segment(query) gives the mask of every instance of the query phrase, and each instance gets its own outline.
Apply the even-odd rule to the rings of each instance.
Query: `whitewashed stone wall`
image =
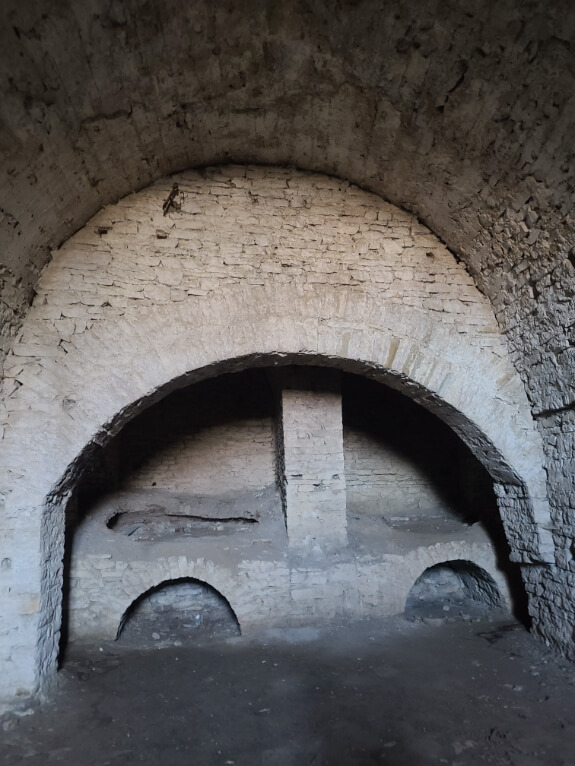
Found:
[[[225,486],[214,477],[207,496],[198,497],[185,479],[191,469],[184,449],[167,475],[173,486],[162,485],[162,473],[143,491],[134,487],[130,476],[120,477],[121,493],[107,493],[79,515],[70,543],[69,598],[66,605],[70,640],[109,638],[116,634],[126,598],[131,595],[143,562],[183,556],[186,561],[200,559],[219,575],[218,583],[240,611],[243,631],[267,627],[270,620],[288,625],[305,621],[307,608],[315,619],[383,615],[401,610],[401,601],[385,599],[374,603],[364,601],[353,585],[357,567],[381,565],[387,578],[390,562],[404,559],[416,561],[428,549],[448,550],[455,559],[483,558],[499,579],[503,599],[508,602],[506,580],[494,564],[496,557],[505,560],[505,550],[484,534],[490,526],[490,507],[484,507],[471,521],[484,520],[486,527],[467,528],[460,522],[468,508],[449,508],[438,493],[433,508],[425,507],[432,495],[433,481],[424,483],[409,455],[416,445],[412,442],[403,460],[387,446],[387,471],[382,473],[378,444],[356,431],[349,464],[349,445],[344,452],[340,370],[311,367],[291,367],[225,376],[225,388],[218,379],[199,384],[204,396],[195,396],[196,385],[187,392],[175,392],[127,427],[121,434],[122,450],[132,451],[148,438],[161,444],[166,433],[156,431],[160,422],[170,431],[175,419],[196,402],[207,402],[206,391],[216,389],[210,403],[221,417],[221,394],[241,400],[247,385],[262,392],[262,381],[273,379],[279,407],[276,450],[284,506],[279,502],[278,488],[247,492],[250,476],[235,491],[222,496]],[[346,395],[361,398],[361,404],[348,402],[346,409],[373,411],[367,425],[373,426],[379,404],[383,411],[378,418],[393,430],[401,422],[433,442],[433,451],[444,451],[443,464],[454,458],[454,436],[431,417],[399,394],[354,376],[344,376]],[[253,577],[243,595],[238,593],[236,580],[239,561],[258,570],[262,560],[274,559],[286,578],[280,590],[274,590],[274,604],[262,611],[261,590],[270,588],[270,581]],[[160,601],[187,610],[184,621],[192,620],[191,611],[208,607],[179,600],[179,588],[167,588]],[[412,568],[403,565],[394,574],[393,587],[402,594],[412,586]],[[236,459],[247,458],[243,473],[250,473],[251,443],[246,441]],[[348,544],[346,504],[351,501],[352,535]],[[364,513],[356,514],[359,493]],[[170,629],[158,626],[159,636]],[[431,448],[424,450],[429,461]]]
[[[248,374],[227,375],[169,396],[130,424],[110,446],[100,465],[91,469],[80,489],[80,514],[84,513],[91,496],[107,491],[134,492],[149,490],[198,495],[220,495],[259,489],[275,484],[277,472],[275,439],[281,427],[280,404],[272,401],[269,370],[253,370]],[[423,516],[473,515],[468,505],[474,478],[461,464],[463,447],[455,437],[419,407],[386,387],[347,375],[345,380],[350,389],[341,395],[344,406],[353,411],[352,424],[344,422],[345,494],[349,511],[385,514],[388,519]],[[297,369],[303,391],[308,387],[310,396],[320,383],[322,369],[316,368],[292,368],[288,377],[275,375],[275,385],[283,391]],[[360,408],[350,400],[356,396],[361,402]]]
[[[459,518],[471,523],[495,504],[490,478],[451,430],[415,403],[394,391],[357,376],[343,376],[344,448],[348,510],[354,514],[379,512],[389,521],[420,517]]]
[[[4,619],[0,637],[4,695],[31,690],[54,665],[57,647],[62,570],[64,504],[88,458],[143,407],[176,388],[203,377],[248,366],[294,360],[328,364],[369,374],[398,388],[441,416],[465,441],[494,477],[514,558],[536,564],[552,556],[541,449],[521,382],[510,364],[490,307],[464,268],[415,218],[350,185],[330,178],[288,170],[231,167],[187,174],[159,183],[104,210],[56,252],[42,276],[36,300],[6,362],[0,417],[2,440],[1,482],[3,506],[0,522],[3,568],[0,591]],[[175,179],[184,193],[180,209],[161,210]]]
[[[228,492],[244,488],[259,488],[273,483],[275,479],[275,468],[273,448],[273,420],[259,422],[241,422],[203,429],[199,432],[182,438],[145,462],[143,466],[128,477],[124,486],[128,489],[142,489],[153,486],[161,487],[169,490],[205,494]]]
[[[215,380],[175,392],[147,410],[145,414],[131,422],[100,456],[82,482],[80,494],[82,501],[106,491],[133,491],[154,488],[172,492],[184,492],[200,495],[220,495],[236,491],[260,489],[276,483],[275,430],[276,407],[266,375],[257,369],[232,376],[224,375]]]
[[[377,546],[372,544],[368,550],[348,547],[326,557],[313,548],[307,558],[299,554],[294,559],[288,549],[285,526],[280,518],[270,519],[265,526],[249,529],[223,541],[214,537],[145,544],[116,534],[105,526],[106,512],[103,508],[86,520],[75,537],[72,561],[72,586],[69,617],[71,638],[76,639],[114,639],[132,603],[153,588],[170,581],[191,578],[209,584],[220,592],[230,604],[244,634],[251,633],[273,626],[306,624],[340,618],[374,617],[402,613],[412,585],[426,569],[442,562],[458,560],[470,561],[486,571],[495,581],[504,604],[510,605],[510,593],[506,579],[497,562],[497,556],[487,535],[480,525],[453,529],[449,535],[427,535],[425,540],[406,532],[397,533],[393,542]]]
[[[379,511],[388,518],[428,516],[433,517],[443,516],[449,512],[449,508],[433,476],[419,467],[412,459],[393,450],[383,443],[360,430],[347,428],[345,432],[344,447],[348,504],[349,509],[357,513]]]
[[[289,545],[294,550],[322,551],[327,548],[343,546],[347,539],[346,497],[340,376],[338,371],[319,370],[311,372],[294,370],[284,382],[281,394],[281,477],[286,516]]]
[[[248,423],[242,422],[203,429],[198,433],[183,437],[174,444],[149,458],[141,467],[128,477],[124,485],[126,489],[142,489],[156,485],[169,490],[206,494],[229,492],[243,488],[259,488],[273,483],[275,479],[275,469],[273,447],[273,424],[271,420]]]
[[[101,0],[85,4],[64,0],[58,15],[47,0],[28,3],[12,1],[5,4],[3,54],[10,76],[1,84],[5,123],[1,182],[0,360],[13,344],[51,251],[81,227],[100,207],[183,167],[208,165],[229,158],[310,168],[348,178],[415,212],[464,262],[492,304],[525,387],[544,442],[557,566],[528,572],[542,610],[536,622],[547,640],[574,652],[571,547],[575,538],[575,472],[573,468],[575,265],[573,163],[575,7],[571,3],[536,0],[519,20],[516,2],[469,4],[449,1],[438,9],[427,1],[309,4],[308,13],[296,15],[272,0],[235,4],[233,9],[209,1],[158,5],[150,15]],[[86,98],[86,82],[92,82],[95,98]],[[217,66],[206,65],[217,51]]]

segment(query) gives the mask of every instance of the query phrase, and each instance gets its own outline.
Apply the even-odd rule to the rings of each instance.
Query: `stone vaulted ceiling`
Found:
[[[491,299],[534,402],[541,399],[533,374],[543,375],[557,392],[543,397],[539,410],[564,407],[572,398],[561,353],[569,350],[573,292],[573,131],[575,108],[574,10],[569,2],[384,2],[380,0],[198,3],[94,0],[21,3],[9,0],[3,4],[0,38],[1,134],[0,208],[3,348],[7,350],[33,295],[39,272],[57,247],[102,206],[165,175],[189,167],[230,161],[294,165],[347,178],[416,213],[467,265],[478,284]],[[526,364],[527,343],[538,351]]]

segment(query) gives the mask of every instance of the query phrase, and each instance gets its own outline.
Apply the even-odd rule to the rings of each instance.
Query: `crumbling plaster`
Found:
[[[413,217],[354,186],[324,176],[272,168],[238,167],[185,173],[175,179],[184,193],[181,206],[164,216],[162,207],[174,180],[161,182],[104,210],[60,249],[44,273],[34,303],[5,367],[4,391],[3,490],[6,499],[1,525],[11,564],[1,588],[7,603],[4,639],[6,688],[33,686],[53,666],[57,646],[62,572],[63,506],[89,456],[141,408],[170,390],[198,379],[247,366],[296,362],[336,366],[375,377],[400,390],[440,416],[457,432],[493,476],[513,557],[535,572],[552,557],[541,448],[521,382],[509,361],[488,301],[477,290],[465,268]]]

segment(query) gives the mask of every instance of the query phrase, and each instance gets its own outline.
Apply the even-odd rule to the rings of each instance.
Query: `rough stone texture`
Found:
[[[569,131],[573,118],[573,75],[569,66],[574,16],[571,4],[564,2],[521,4],[511,2],[477,5],[470,11],[459,3],[392,2],[293,4],[279,9],[276,3],[251,0],[243,5],[196,3],[190,8],[171,3],[157,8],[133,2],[118,4],[94,0],[88,7],[60,0],[45,13],[41,4],[4,3],[2,35],[3,69],[4,164],[8,170],[3,186],[6,316],[8,329],[18,324],[49,250],[76,230],[100,207],[177,169],[227,160],[287,163],[340,175],[368,186],[397,204],[410,206],[479,272],[487,266],[482,281],[514,314],[518,309],[514,294],[523,294],[526,313],[538,300],[528,294],[529,278],[552,274],[558,266],[568,277],[571,148]],[[513,279],[512,291],[503,296],[499,284]],[[543,324],[560,328],[552,313]],[[553,302],[553,287],[542,300]]]
[[[441,621],[446,618],[452,619],[458,614],[467,619],[475,619],[484,614],[501,607],[501,599],[496,584],[483,570],[478,570],[472,563],[461,561],[437,565],[427,570],[420,576],[410,591],[405,608],[405,615],[413,619],[421,618]]]
[[[284,382],[281,394],[281,466],[280,471],[290,549],[297,551],[304,549],[320,552],[343,545],[347,542],[346,496],[340,375],[338,371],[324,370],[309,372],[305,370],[293,370]]]
[[[103,0],[21,3],[11,0],[2,7],[0,87],[3,129],[0,147],[4,171],[0,187],[3,348],[11,346],[51,252],[102,206],[181,168],[226,161],[286,164],[331,173],[358,183],[415,212],[463,260],[493,306],[523,380],[544,440],[554,541],[562,551],[575,533],[570,518],[574,510],[575,474],[570,470],[575,377],[573,373],[574,247],[572,134],[575,115],[573,51],[575,8],[566,0],[464,4],[452,1],[277,3],[272,0],[250,0],[246,3],[111,3]],[[572,643],[573,606],[549,619],[545,598],[560,600],[571,590],[570,571],[562,559],[557,568],[534,573],[541,593],[539,626],[547,639],[567,649]]]
[[[168,447],[159,454],[150,457],[129,479],[125,489],[139,489],[152,486],[161,486],[175,491],[184,490],[199,493],[216,493],[237,489],[242,486],[259,486],[272,483],[275,478],[275,467],[272,460],[273,424],[270,419],[248,423],[234,423],[224,427],[214,427],[184,438]]]
[[[141,648],[146,647],[161,648],[174,645],[179,646],[239,634],[239,628],[233,612],[225,600],[210,587],[200,583],[175,580],[162,585],[141,597],[128,612],[119,634],[122,643]]]
[[[419,516],[423,514],[431,516],[440,516],[444,514],[446,505],[438,487],[426,473],[414,461],[407,459],[400,453],[395,453],[373,438],[369,438],[361,430],[346,429],[344,442],[349,508],[357,513],[370,512],[377,507],[390,521],[400,517]]]
[[[127,491],[155,487],[175,492],[186,492],[194,494],[219,495],[240,490],[257,489],[274,484],[276,478],[274,422],[275,412],[271,390],[262,373],[247,371],[235,376],[226,376],[177,392],[149,410],[124,430],[92,481],[110,487],[111,473],[117,487]]]
[[[158,541],[190,536],[197,537],[230,535],[266,521],[271,515],[281,517],[281,502],[277,487],[272,485],[253,491],[236,491],[223,494],[215,494],[215,487],[209,495],[199,495],[188,492],[172,492],[155,488],[138,491],[110,492],[73,517],[69,518],[68,533],[71,543],[74,533],[74,528],[103,503],[106,510],[105,527],[134,540]]]
[[[356,431],[351,453],[356,458],[344,467],[340,371],[314,367],[292,367],[283,370],[252,370],[201,383],[167,397],[127,426],[109,450],[119,461],[123,452],[128,453],[123,473],[111,470],[120,492],[110,492],[110,481],[101,468],[95,471],[104,487],[96,487],[93,475],[83,481],[78,497],[90,500],[85,484],[98,496],[108,489],[103,498],[79,509],[75,528],[69,530],[69,569],[65,607],[70,639],[101,639],[118,631],[118,602],[135,592],[128,586],[138,583],[139,560],[155,561],[178,548],[187,560],[195,549],[209,567],[225,566],[217,582],[241,609],[243,630],[267,627],[269,620],[286,625],[303,622],[311,599],[315,621],[337,616],[369,617],[399,610],[398,600],[365,601],[354,591],[355,566],[379,563],[372,576],[389,577],[389,563],[404,555],[419,560],[426,549],[451,540],[450,553],[466,558],[479,552],[490,563],[494,555],[503,566],[507,553],[499,538],[463,528],[460,520],[482,522],[483,530],[492,531],[493,503],[480,496],[478,508],[470,509],[464,497],[452,487],[451,504],[442,496],[440,479],[422,484],[415,458],[422,456],[410,444],[403,455],[384,443],[384,452],[389,462],[385,475],[376,474],[378,443]],[[262,394],[267,379],[273,379],[282,416],[278,418],[277,455],[266,455],[265,465],[278,462],[284,502],[282,509],[277,488],[263,486],[268,474],[254,470],[249,438],[241,440],[236,464],[243,458],[245,470],[235,479],[234,490],[218,496],[226,483],[212,484],[208,495],[194,495],[195,484],[188,482],[196,454],[181,449],[165,474],[161,457],[167,435],[180,445],[182,431],[200,421],[206,427],[216,419],[225,434],[224,411],[232,420],[237,437],[237,404],[249,402],[249,393]],[[345,374],[345,395],[353,397],[345,409],[357,412],[359,399],[365,408],[364,425],[374,425],[374,410],[381,406],[381,420],[395,431],[400,423],[433,441],[434,451],[445,452],[441,460],[454,462],[453,473],[461,471],[454,444],[446,438],[450,433],[440,422],[404,397],[376,383]],[[165,641],[179,624],[178,611],[187,624],[194,618],[195,601],[182,603],[179,587],[162,590],[162,605],[174,608],[167,610],[165,627],[151,601],[136,632],[146,644],[153,630]],[[275,605],[262,608],[262,594],[271,584],[266,580],[250,578],[247,597],[238,593],[232,562],[260,569],[262,557],[271,558],[289,581],[273,593]],[[138,475],[137,443],[144,442],[152,463],[160,468],[142,490],[131,478],[130,465]],[[351,513],[351,549],[345,553],[347,484],[350,479],[353,499],[363,489],[361,514]],[[412,585],[413,571],[409,566],[397,569],[388,585],[403,594]],[[218,623],[222,612],[212,598],[201,610],[216,608],[212,618]],[[396,485],[412,492],[401,505]],[[358,454],[371,463],[368,470],[358,469]],[[195,406],[209,403],[212,412],[195,412]],[[174,418],[189,413],[173,434]],[[433,509],[426,506],[430,491],[435,489]],[[467,485],[472,474],[469,468],[460,480]],[[199,464],[214,471],[204,455]],[[246,434],[250,436],[253,426],[247,423]],[[413,504],[418,492],[423,502]],[[379,582],[377,593],[387,586]],[[503,582],[503,570],[496,577]]]
[[[343,393],[344,443],[348,511],[354,514],[381,513],[389,523],[414,518],[459,518],[470,524],[491,514],[496,504],[489,476],[449,428],[420,407],[399,394],[358,376],[345,375]]]
[[[256,632],[268,627],[318,623],[337,618],[372,617],[402,613],[411,587],[425,570],[442,562],[461,560],[472,562],[493,579],[505,604],[512,604],[509,583],[497,560],[497,552],[481,524],[470,527],[457,523],[449,528],[430,527],[388,531],[368,534],[362,543],[356,539],[351,545],[325,557],[314,551],[309,557],[295,556],[289,551],[285,525],[280,513],[273,514],[229,537],[210,536],[147,542],[120,535],[106,527],[106,520],[115,504],[104,503],[85,519],[74,535],[70,568],[69,637],[73,640],[114,638],[132,604],[144,594],[168,581],[190,578],[209,584],[225,597],[233,609],[243,633]]]
[[[5,509],[1,519],[2,542],[13,565],[2,573],[1,595],[6,604],[1,640],[5,693],[29,688],[53,666],[56,657],[62,571],[64,506],[89,460],[141,410],[187,383],[256,365],[310,363],[341,367],[386,382],[437,414],[461,437],[495,480],[514,559],[531,565],[530,593],[540,586],[540,564],[552,556],[542,454],[521,381],[510,364],[488,301],[477,291],[468,272],[417,219],[350,184],[322,176],[288,170],[234,167],[187,173],[176,178],[185,196],[179,209],[162,210],[174,180],[163,181],[104,210],[57,252],[44,272],[34,304],[6,363],[0,420],[3,426],[2,481]],[[237,566],[254,580],[270,577],[284,593],[291,575],[265,560],[258,565],[251,556]],[[322,597],[296,573],[289,589],[299,593],[300,619],[322,613]],[[143,563],[147,573],[133,597],[169,578],[172,565]],[[239,620],[249,623],[253,609],[262,617],[252,589],[241,592]],[[333,577],[342,591],[351,563],[321,575],[326,593]],[[219,584],[188,558],[181,575]],[[396,598],[378,591],[366,580],[383,606]]]
[[[374,197],[339,181],[290,171],[236,168],[188,174],[178,180],[186,196],[181,209],[164,218],[161,207],[172,185],[164,182],[101,213],[58,252],[44,277],[33,312],[15,347],[5,382],[5,392],[24,402],[29,390],[18,392],[24,381],[36,382],[38,371],[52,367],[45,380],[62,387],[61,375],[77,355],[100,357],[99,347],[115,354],[129,354],[136,323],[148,329],[150,349],[131,362],[133,373],[147,374],[146,365],[174,365],[173,355],[191,320],[202,326],[186,354],[190,359],[219,357],[226,342],[239,346],[246,342],[238,330],[264,320],[269,333],[273,317],[300,306],[299,332],[312,333],[296,350],[312,351],[337,339],[339,356],[377,355],[383,366],[412,377],[458,407],[463,403],[470,421],[480,423],[487,433],[496,428],[498,448],[513,461],[523,478],[535,484],[543,482],[540,459],[519,381],[506,361],[506,350],[498,334],[491,311],[463,267],[418,222]],[[384,322],[394,329],[385,347],[364,331]],[[108,360],[104,369],[91,371],[93,386],[104,377],[114,386],[115,364]],[[496,396],[476,397],[465,389],[476,382],[499,389]],[[514,441],[518,429],[501,427],[505,419],[518,419],[523,448],[518,455]],[[62,406],[70,414],[76,406],[75,393],[63,393]],[[465,381],[454,377],[453,363],[465,371]],[[341,313],[346,317],[340,334],[333,323]],[[265,352],[268,342],[257,348],[249,337],[250,351]],[[490,462],[481,443],[471,448]],[[207,341],[209,331],[221,336],[210,346]],[[319,337],[308,320],[320,321]],[[234,321],[240,326],[234,337],[228,332]],[[153,341],[160,345],[155,358],[150,356]],[[101,405],[92,401],[88,409],[95,413]],[[169,334],[165,342],[160,339],[160,327]],[[418,337],[415,346],[402,338]],[[157,236],[166,229],[172,232],[167,238]],[[267,314],[262,309],[265,304],[275,307]],[[127,395],[125,387],[111,396]],[[542,496],[541,487],[533,492],[534,498]],[[360,314],[366,323],[354,322]],[[83,375],[81,366],[72,375]]]
[[[79,516],[88,513],[91,501],[105,492],[128,492],[142,500],[146,496],[139,490],[187,493],[201,497],[203,515],[210,495],[235,497],[276,483],[275,441],[282,429],[273,428],[280,402],[273,402],[270,381],[275,378],[275,387],[286,386],[284,374],[278,381],[277,368],[256,370],[221,376],[172,393],[128,424],[89,467],[78,489]],[[447,426],[401,394],[364,378],[343,373],[342,391],[345,480],[348,512],[382,514],[389,520],[426,516],[439,518],[454,516],[470,523],[482,518],[494,504],[490,478]],[[308,384],[313,388],[321,369],[309,368]]]

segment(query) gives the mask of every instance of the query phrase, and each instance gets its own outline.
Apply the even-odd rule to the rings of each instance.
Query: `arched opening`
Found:
[[[282,364],[231,371],[176,388],[138,412],[92,456],[79,483],[68,516],[65,622],[70,618],[70,632],[62,640],[113,637],[128,613],[134,641],[183,641],[151,625],[172,609],[167,596],[178,591],[156,592],[156,582],[202,580],[227,593],[251,629],[270,624],[313,624],[336,616],[351,619],[368,615],[396,614],[401,609],[387,593],[389,580],[409,586],[411,563],[397,569],[398,557],[410,558],[416,550],[446,545],[463,559],[477,549],[494,562],[511,602],[524,604],[525,596],[518,565],[511,562],[493,488],[493,478],[451,427],[413,400],[348,364],[348,371],[303,364],[308,360],[291,358]],[[290,511],[285,499],[285,403],[281,403],[282,392],[295,379],[299,387],[319,398],[306,400],[295,429],[306,437],[328,380],[337,387],[329,392],[338,409],[339,437],[346,501],[343,542],[337,552],[340,564],[353,563],[350,576],[333,586],[334,571],[329,557],[306,564],[305,574],[285,563],[291,548]],[[166,626],[195,610],[174,608]],[[332,476],[329,464],[322,479],[311,484],[313,493]],[[126,612],[125,593],[132,593],[135,606]],[[311,555],[324,544],[320,536],[309,551]],[[140,592],[154,596],[141,603]],[[298,548],[297,554],[305,561],[308,554]],[[319,428],[327,427],[323,413]]]
[[[348,515],[357,521],[376,515],[382,517],[387,526],[397,528],[432,527],[457,522],[469,525],[479,522],[492,527],[498,517],[497,502],[493,490],[493,480],[484,467],[452,429],[437,417],[398,391],[361,376],[348,374],[343,377],[343,420],[348,500]]]
[[[505,605],[494,578],[484,569],[473,562],[462,560],[455,560],[436,564],[426,569],[417,579],[410,591],[406,603],[404,613],[407,618],[413,620],[440,620],[445,619],[454,620],[461,619],[465,620],[480,619],[497,610],[502,611]]]
[[[134,294],[135,275],[148,277],[125,258],[125,277],[114,283],[101,267],[96,297],[74,294],[88,283],[80,267],[75,279],[48,279],[75,304],[67,314],[41,287],[31,316],[44,306],[44,332],[28,321],[20,340],[15,339],[44,265],[58,246],[105,203],[178,169],[218,161],[252,161],[338,173],[414,212],[460,257],[492,306],[517,371],[522,376],[545,452],[523,457],[521,434],[502,451],[516,475],[496,488],[515,560],[523,563],[541,633],[572,653],[571,550],[573,536],[565,501],[571,496],[572,418],[572,147],[568,138],[573,120],[571,49],[568,38],[573,22],[559,5],[530,4],[528,13],[510,3],[482,11],[452,4],[422,9],[416,4],[321,4],[300,14],[276,13],[273,2],[227,15],[200,1],[190,12],[168,6],[155,13],[90,6],[75,13],[27,14],[15,2],[6,38],[14,76],[7,79],[5,258],[3,321],[6,350],[14,345],[17,364],[8,364],[4,452],[3,533],[9,553],[3,560],[3,675],[8,691],[33,688],[35,675],[52,666],[59,621],[65,497],[57,484],[81,450],[110,418],[166,381],[206,363],[203,357],[166,372],[150,354],[158,379],[143,374],[133,387],[124,386],[127,374],[117,374],[119,397],[107,397],[106,387],[82,361],[92,358],[106,378],[118,369],[113,354],[97,353],[120,344],[126,325],[136,327],[149,306]],[[208,289],[195,277],[177,290],[177,270],[161,275],[166,283],[146,285],[148,301],[181,304],[208,326],[198,295]],[[172,182],[160,186],[159,223],[143,209],[152,243],[174,236],[184,213],[199,216],[195,198],[185,190],[195,209],[161,210]],[[506,403],[519,401],[506,385],[506,371],[491,366],[486,352],[485,378],[503,383],[474,401],[498,402],[478,425],[487,435]],[[167,539],[213,525],[202,516],[166,532]],[[128,238],[138,231],[138,223],[125,216],[116,230]],[[278,268],[278,281],[290,274],[281,250],[268,268]],[[213,230],[230,227],[237,241],[237,218],[217,217]],[[155,510],[137,523],[158,536]],[[111,241],[113,234],[104,218],[92,236]],[[117,515],[113,532],[128,531],[128,510]],[[235,515],[219,531],[256,523]],[[74,369],[90,391],[81,397],[68,369]],[[266,198],[249,191],[249,205],[264,210]],[[430,298],[431,311],[443,314],[442,292]],[[135,341],[126,355],[129,365],[141,356]],[[91,82],[102,98],[86,99],[85,84]],[[52,46],[65,35],[68,42],[60,57]],[[92,240],[73,262],[77,267],[93,248]],[[149,88],[148,72],[156,72],[162,87]],[[381,282],[368,279],[368,288],[382,296]],[[166,307],[167,325],[183,327]],[[340,294],[343,269],[332,279]],[[37,83],[36,61],[47,74]],[[392,305],[400,291],[394,288],[386,298]],[[517,420],[503,417],[501,431]],[[231,171],[243,180],[253,171]],[[323,348],[298,343],[292,349]],[[435,258],[425,247],[421,259]],[[129,253],[117,247],[118,261]],[[545,513],[548,498],[554,518]],[[467,355],[457,361],[466,370]]]
[[[158,541],[184,537],[225,536],[264,522],[267,515],[280,501],[276,486],[274,415],[273,393],[265,374],[256,368],[210,378],[171,392],[129,421],[89,464],[79,484],[72,522],[78,522],[104,505],[107,528],[133,540]]]
[[[123,645],[132,648],[162,648],[170,646],[187,646],[196,645],[212,639],[219,639],[240,635],[240,625],[230,604],[224,596],[209,584],[190,578],[180,578],[163,582],[147,591],[133,601],[122,617],[116,637]]]
[[[39,541],[38,566],[27,578],[30,592],[40,595],[38,623],[50,629],[27,631],[27,652],[35,657],[35,667],[27,666],[26,685],[46,676],[54,666],[60,616],[65,505],[73,511],[79,478],[132,419],[173,391],[218,375],[253,367],[313,364],[361,374],[395,388],[440,418],[462,439],[492,478],[513,560],[530,566],[551,560],[553,553],[539,442],[522,385],[510,364],[492,312],[466,272],[440,242],[410,216],[351,186],[285,169],[218,169],[199,175],[192,172],[164,182],[136,196],[144,239],[128,235],[121,224],[128,199],[103,212],[60,250],[47,269],[37,307],[63,301],[65,312],[76,312],[77,294],[59,287],[78,278],[75,265],[85,237],[95,246],[80,269],[88,294],[82,296],[82,307],[98,302],[98,321],[52,324],[52,310],[33,313],[13,352],[23,359],[33,385],[15,386],[4,443],[8,473],[17,477],[6,506],[9,518],[20,520],[33,508]],[[187,197],[168,233],[161,206],[175,180]],[[378,590],[375,605],[401,611],[397,598]],[[186,557],[178,571],[185,576],[198,576],[195,563]],[[122,275],[141,274],[137,299]],[[21,417],[22,409],[34,415],[34,427],[42,436],[30,440],[29,419]],[[121,288],[94,287],[90,274],[95,270],[109,286],[121,283]],[[44,470],[20,469],[23,444],[27,445],[27,462]],[[340,526],[334,542],[341,545],[348,533]],[[347,601],[332,605],[334,613],[350,608]],[[199,251],[197,231],[210,246]],[[233,222],[232,227],[214,226],[215,220]],[[225,178],[225,200],[216,193]],[[94,626],[110,631],[95,615]],[[357,592],[359,604],[372,596]],[[275,235],[270,240],[270,211]],[[258,568],[269,564],[263,553]]]
[[[397,389],[440,418],[462,439],[492,478],[514,561],[533,566],[550,560],[553,552],[539,442],[522,385],[510,363],[492,311],[465,271],[439,241],[410,216],[347,184],[287,169],[221,168],[203,174],[185,173],[104,211],[60,249],[47,269],[35,306],[13,351],[25,367],[17,372],[4,441],[5,466],[12,490],[5,503],[11,531],[15,535],[33,518],[37,566],[20,557],[10,576],[39,597],[38,614],[27,618],[28,603],[22,589],[13,589],[12,630],[27,636],[25,673],[13,672],[10,685],[30,687],[53,670],[60,619],[65,506],[73,520],[78,480],[130,421],[166,396],[193,383],[251,367],[313,364],[361,374]],[[123,591],[133,598],[163,578],[189,576],[214,582],[226,592],[233,567],[213,557],[214,535],[198,537],[211,550],[209,557],[185,552],[154,559],[155,579],[128,585],[106,546],[149,544],[118,533],[130,508],[118,515],[109,536],[82,575],[88,582],[96,570],[115,569],[102,580],[123,582]],[[256,570],[273,570],[275,601],[282,604],[294,582],[263,547],[270,540],[259,523],[243,524],[242,539],[255,532],[261,551]],[[174,181],[180,183],[187,201],[168,222],[161,208]],[[273,604],[259,602],[247,588],[240,613],[260,617],[273,611]],[[94,614],[93,627],[108,634],[124,603],[119,590],[107,622]],[[375,607],[400,610],[398,595],[379,590],[373,600]],[[338,582],[330,610],[337,615],[352,605]],[[143,217],[140,237],[120,223],[135,202],[134,215]],[[318,600],[299,582],[296,603],[305,613]],[[333,545],[343,545],[348,537],[342,503]],[[91,307],[96,301],[97,311],[82,308],[79,322],[54,322],[54,310],[77,317],[78,306]],[[373,598],[354,583],[355,603],[364,604]],[[303,545],[322,539],[318,529],[300,536]],[[339,468],[325,475],[330,486],[344,473]],[[135,293],[124,275],[142,277]],[[82,296],[60,286],[82,283]],[[362,582],[372,582],[373,572],[364,572]],[[210,566],[222,580],[211,580]],[[98,273],[98,286],[89,276]]]
[[[120,499],[106,517],[106,527],[134,539],[160,538],[162,517],[166,524],[165,534],[202,534],[201,521],[219,520],[227,531],[261,521],[249,507],[249,498],[272,494],[277,482],[277,406],[274,401],[278,366],[226,372],[172,391],[135,414],[116,435],[88,457],[67,517],[74,524],[96,509],[103,498],[117,493]],[[348,515],[379,515],[392,526],[426,518],[435,523],[448,519],[466,524],[480,522],[489,526],[498,515],[492,477],[456,432],[432,412],[382,380],[370,378],[349,364],[341,376],[341,393]],[[182,495],[193,496],[198,506],[197,514],[186,514],[180,506]],[[196,520],[197,528],[184,525],[185,519]],[[157,504],[144,499],[158,498]]]

